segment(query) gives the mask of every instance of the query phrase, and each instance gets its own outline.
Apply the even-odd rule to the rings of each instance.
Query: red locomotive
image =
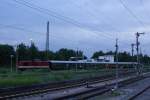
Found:
[[[49,62],[47,61],[18,61],[17,68],[20,69],[28,69],[41,68],[49,68]]]

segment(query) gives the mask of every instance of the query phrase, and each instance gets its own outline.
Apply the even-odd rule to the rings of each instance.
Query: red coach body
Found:
[[[18,65],[17,63],[19,69],[33,68],[49,68],[49,65],[48,61],[18,61]]]

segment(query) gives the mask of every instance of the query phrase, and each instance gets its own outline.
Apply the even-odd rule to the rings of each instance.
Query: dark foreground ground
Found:
[[[118,90],[113,93],[111,92],[106,93],[102,95],[94,97],[88,100],[127,100],[134,95],[138,93],[142,90],[149,86],[150,86],[150,77],[139,81],[126,86],[118,89]],[[148,90],[144,92],[144,93],[140,95],[136,98],[133,100],[150,100],[150,89],[148,89]]]

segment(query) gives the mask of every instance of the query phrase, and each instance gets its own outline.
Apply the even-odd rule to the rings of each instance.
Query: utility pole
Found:
[[[47,27],[46,40],[46,60],[50,59],[49,58],[48,56],[49,54],[49,20],[47,23]]]
[[[78,60],[78,49],[77,47],[76,56],[76,62]],[[78,68],[78,64],[76,63],[76,72]]]
[[[139,56],[140,54],[139,58],[139,62],[141,65],[140,70],[142,74],[143,67],[142,69],[142,60],[141,62],[142,58],[142,50],[140,46],[140,51]]]
[[[118,89],[118,80],[119,76],[118,67],[118,37],[116,40],[116,46],[115,44],[116,50],[115,49],[116,62],[116,84],[115,89]]]
[[[18,49],[18,45],[13,46],[15,47],[16,55],[16,73],[18,70],[18,66],[19,54]]]
[[[17,40],[14,45],[13,46],[13,47],[15,51],[15,56],[14,54],[15,58],[15,72],[18,72],[18,68],[19,62],[18,64],[19,58],[19,54],[18,50],[19,46]]]
[[[30,48],[31,55],[30,53],[31,58],[30,58],[32,62],[34,60],[33,49],[32,50],[33,43],[33,39],[31,37],[30,42],[30,46],[31,50]]]
[[[17,49],[19,48],[18,47],[17,45],[16,54],[16,72],[18,72],[18,65],[19,55],[18,57],[19,53]]]
[[[131,45],[131,50],[132,48],[131,53],[132,59],[131,57],[133,64],[132,65],[134,68],[134,48],[135,44],[133,42]],[[135,69],[136,69],[136,68],[135,67]]]
[[[131,45],[132,51],[131,55],[132,57],[132,62],[133,60],[134,52],[134,48],[135,44],[133,42]]]
[[[142,34],[146,34],[144,32],[142,33],[137,32],[136,35],[136,45],[137,57],[137,66],[138,74],[140,74],[140,70],[139,69],[140,65],[138,64],[140,64],[139,59],[139,47],[140,43],[139,40],[139,36]]]
[[[12,65],[13,67],[13,57],[15,56],[11,55],[10,56],[11,62],[10,66],[11,64],[11,71],[10,69],[11,73],[13,69]]]

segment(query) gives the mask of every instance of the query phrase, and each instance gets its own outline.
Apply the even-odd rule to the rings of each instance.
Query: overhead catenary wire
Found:
[[[1,27],[10,28],[22,31],[26,32],[35,33],[40,33],[41,34],[43,32],[37,32],[27,29],[20,27],[19,27],[12,25],[8,25],[0,24]]]
[[[75,20],[65,16],[59,14],[55,12],[45,8],[43,8],[34,4],[28,2],[23,0],[22,1],[16,0],[12,0],[17,3],[25,6],[35,10],[42,13],[47,14],[51,16],[64,21],[71,24],[80,28],[82,27],[86,27],[84,26],[80,23]]]
[[[113,39],[110,35],[106,36],[105,35],[107,34],[103,35],[103,37],[104,35],[106,39],[110,38],[108,39],[113,41],[114,37]],[[96,33],[96,35],[100,36],[100,38],[102,34],[99,34],[99,33],[95,31],[92,33]]]
[[[143,27],[145,28],[145,24],[138,18],[140,17],[137,17],[137,15],[133,13],[133,11],[129,8],[128,7],[123,1],[124,0],[119,0],[120,3],[126,10],[138,23]]]
[[[9,25],[0,24],[1,27],[9,28],[22,31],[25,32],[33,33],[44,34],[42,32],[34,31],[20,27]],[[55,37],[57,36],[52,35]],[[0,33],[4,33],[2,32],[0,32]],[[62,38],[64,37],[59,37]]]
[[[26,30],[24,28],[21,27],[16,27],[16,26],[10,27],[10,25],[8,25],[9,26],[9,28],[18,29],[18,30],[22,30],[22,31],[24,30],[28,32],[34,32],[34,33],[38,33],[38,32],[35,32],[35,31],[29,30],[28,29]],[[108,37],[111,37],[111,38],[109,38],[110,41],[112,40],[113,42],[114,40],[112,40],[113,39],[114,39],[113,36],[110,35],[108,35],[108,37],[106,35],[105,38],[107,38],[108,39]],[[83,28],[87,30],[88,29],[89,30],[88,28],[82,25],[81,26],[77,26],[78,27],[83,29]],[[95,30],[92,29],[93,33],[98,33],[99,36],[102,37],[103,34],[100,34],[98,32],[94,32]],[[48,13],[49,16],[49,11],[45,11],[41,9],[42,12],[41,13],[44,11],[45,13]],[[65,17],[64,18],[65,20],[68,20],[68,19],[65,19]],[[41,33],[40,31],[39,33]],[[24,0],[21,1],[24,1]],[[72,20],[69,20],[72,21]],[[71,22],[74,23],[74,22]],[[81,24],[81,23],[78,23]],[[106,34],[106,33],[103,33]],[[70,41],[71,39],[69,40]],[[70,22],[69,22],[70,23]],[[76,26],[76,25],[75,26]],[[7,26],[6,27],[7,27]],[[111,40],[110,39],[111,39]]]
[[[59,37],[59,36],[52,35],[53,38],[55,39],[62,40],[63,39],[63,41],[67,39],[63,37]],[[72,43],[75,43],[73,40],[69,39],[69,42],[66,41],[65,43],[72,45]],[[7,32],[0,32],[1,34],[7,34]],[[24,32],[28,32],[24,30],[20,30]],[[29,32],[29,31],[28,31]]]
[[[30,33],[34,33],[43,34],[43,32],[34,31],[21,27],[10,25],[8,25],[0,24],[1,27],[9,28],[21,31]],[[61,36],[61,37],[58,35],[57,36],[54,34],[50,36],[57,38],[55,37],[57,37],[65,39],[67,38],[65,38]],[[71,39],[68,40],[73,42],[71,43],[75,42]],[[100,38],[95,37],[98,39]]]
[[[9,27],[9,28],[18,29],[18,30],[22,30],[22,31],[24,30],[28,32],[34,32],[34,33],[38,33],[30,30],[26,30],[24,28],[16,27],[16,26],[15,27],[14,26],[10,26],[10,25],[5,25],[5,27]],[[111,36],[109,37],[110,39],[109,40],[111,39],[113,41],[112,39],[113,39]],[[99,35],[100,37],[103,37],[100,34],[96,34]],[[105,36],[106,39],[108,39],[108,37]],[[99,33],[95,31],[94,33]],[[42,10],[43,11],[43,10]],[[41,32],[40,33],[41,33]],[[106,33],[105,33],[106,34]],[[108,35],[109,36],[109,35]],[[110,37],[111,37],[111,38]]]
[[[86,13],[88,16],[95,17],[95,18],[99,18],[95,15],[95,13],[93,13],[87,9],[85,9],[76,3],[72,1],[71,1],[71,4],[73,4],[79,8],[81,8],[81,10],[83,10],[88,13]],[[102,12],[96,9],[94,6],[94,5],[91,7],[90,8],[92,11],[96,11],[96,13],[99,13],[104,16],[104,19],[105,21],[110,22],[108,20],[112,19],[109,16],[104,16],[104,14],[102,14],[103,12]],[[114,25],[112,25],[109,23],[107,25],[112,28],[111,29],[113,29],[115,32],[114,34],[118,34],[118,33],[125,33],[125,32],[120,32],[120,30],[117,29],[116,27],[114,27]],[[127,45],[127,43],[121,40],[119,41],[124,44]],[[132,37],[128,37],[128,38],[132,39]],[[101,22],[105,24],[104,21],[103,22],[102,21]],[[112,35],[112,34],[109,34],[109,35]],[[92,4],[92,2],[90,4]],[[94,9],[95,8],[95,9]],[[127,32],[126,32],[127,33]],[[116,36],[117,37],[117,36]],[[129,44],[128,45],[129,45]]]
[[[28,33],[26,32],[30,33],[34,33],[43,34],[42,32],[34,31],[20,27],[9,25],[0,24],[1,27],[9,28],[21,31]],[[67,38],[57,35],[57,36],[54,34],[50,36],[54,37],[53,38],[61,40],[63,39],[63,41],[67,39],[68,40],[70,41],[68,42],[64,42],[71,45],[73,44],[71,43],[75,43],[76,46],[77,44],[77,40],[76,42],[69,38]],[[1,33],[6,34],[4,32],[0,32]]]
[[[150,15],[148,11],[147,13],[145,6],[144,5],[144,1],[142,0],[140,0],[141,5],[143,9],[144,12],[145,10],[145,14],[149,19],[150,17]]]
[[[61,15],[56,13],[57,12],[52,11],[48,9],[42,8],[36,5],[35,5],[23,0],[22,1],[14,0],[13,1],[15,2],[28,7],[35,10],[45,14],[47,14],[51,16],[64,21],[73,25],[77,27],[85,30],[92,31],[98,35],[99,35],[99,34],[104,36],[105,37],[112,39],[113,39],[110,35],[97,33],[100,31],[96,31],[96,30],[86,26],[87,25],[84,25],[72,19]]]
[[[128,7],[123,1],[124,0],[119,0],[121,4],[126,10],[138,23],[146,30],[147,29],[144,22],[139,19],[139,17],[137,17],[137,15],[129,8]]]
[[[98,18],[95,14],[95,13],[93,13],[87,9],[85,9],[76,3],[73,1],[75,0],[71,1],[71,3],[78,7],[79,8],[80,8],[86,12],[88,12],[86,14],[92,17]],[[107,25],[111,28],[117,32],[119,32],[118,28],[117,30],[113,25],[106,23],[108,24],[104,23],[104,21],[100,20],[97,21],[103,22],[105,25]],[[93,10],[91,11],[95,11],[96,10],[96,11],[97,12],[102,13],[98,11],[96,9],[93,9],[93,7],[89,8]],[[104,17],[102,18],[106,18],[105,17],[107,18],[104,20],[108,20],[108,17],[107,17],[103,15]]]
[[[16,1],[15,2],[28,7],[35,10],[45,14],[47,14],[54,17],[58,19],[60,19],[64,21],[72,24],[78,27],[79,28],[86,30],[91,31],[97,35],[101,37],[104,36],[107,40],[108,38],[112,40],[112,39],[116,39],[110,35],[109,35],[104,32],[102,32],[106,34],[100,34],[98,30],[97,32],[96,30],[89,27],[87,27],[87,26],[77,22],[78,21],[76,21],[72,19],[58,14],[48,9],[42,8],[36,5],[35,5],[23,0],[22,1],[14,0],[12,1]],[[122,40],[121,42],[123,42]]]

